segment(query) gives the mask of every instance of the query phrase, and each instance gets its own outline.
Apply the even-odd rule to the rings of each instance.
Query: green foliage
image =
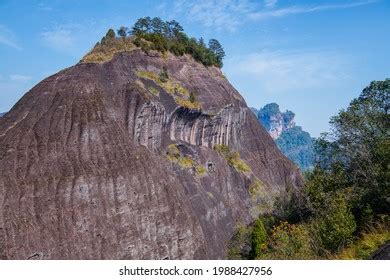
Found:
[[[264,226],[263,220],[260,218],[255,221],[252,232],[251,241],[251,257],[254,259],[259,258],[263,254],[266,247],[267,233]]]
[[[282,222],[273,228],[270,236],[268,240],[268,244],[267,251],[261,256],[265,259],[276,259],[287,260],[292,259],[294,260],[313,259],[317,258],[312,248],[310,243],[311,239],[308,231],[304,225],[292,225],[286,222]]]
[[[267,189],[265,185],[259,179],[255,179],[251,184],[248,189],[251,198],[252,204],[250,211],[252,217],[259,217],[259,215],[263,215],[271,213],[274,211],[274,207],[275,197],[276,193],[272,192],[269,188]]]
[[[180,152],[180,150],[176,144],[170,144],[167,148],[166,155],[167,159],[172,162],[184,169],[192,169],[197,176],[203,176],[207,173],[207,169],[202,165],[192,158],[190,156],[184,155]]]
[[[175,161],[175,163],[179,159],[181,155],[180,156],[180,151],[176,145],[174,144],[170,144],[167,148],[167,158],[171,161]]]
[[[315,157],[314,152],[313,140],[308,132],[302,130],[301,126],[295,126],[286,130],[276,139],[276,143],[278,147],[282,152],[286,156],[295,163],[303,170],[310,170],[313,166]]]
[[[209,49],[215,56],[217,60],[219,67],[222,67],[223,63],[223,58],[225,57],[225,53],[222,46],[219,42],[219,41],[215,39],[211,39],[209,42]],[[198,43],[202,46],[204,46],[204,43],[200,43],[202,42]]]
[[[210,40],[209,49],[205,45],[203,39],[198,41],[194,38],[190,38],[184,33],[181,25],[175,21],[163,21],[159,18],[144,17],[137,20],[137,21],[132,28],[131,34],[135,36],[134,43],[145,51],[147,52],[151,49],[164,53],[164,52],[169,51],[175,55],[180,56],[185,54],[189,54],[197,61],[207,66],[213,66],[222,67],[222,61],[225,55],[223,48],[217,40],[213,39]]]
[[[109,29],[107,32],[105,37],[106,37],[108,41],[115,39],[116,35],[114,30],[113,29]]]
[[[331,133],[320,138],[316,143],[317,154],[318,158],[316,167],[306,174],[305,186],[300,193],[292,192],[282,204],[286,206],[272,212],[276,219],[283,218],[290,220],[290,224],[284,222],[270,230],[265,226],[268,236],[265,247],[257,257],[269,259],[306,259],[327,258],[350,259],[367,259],[380,246],[390,239],[390,228],[388,224],[389,203],[390,149],[389,145],[390,123],[389,115],[390,101],[390,78],[384,81],[373,82],[365,89],[359,97],[351,102],[350,106],[331,119],[332,129]],[[227,147],[221,146],[216,149],[227,156],[231,153]],[[249,190],[252,197],[257,192],[258,186],[254,185]],[[259,247],[256,243],[253,249],[259,251]]]
[[[190,92],[190,94],[188,100],[189,102],[194,103],[196,102],[196,98],[193,92]]]
[[[365,88],[360,96],[352,101],[347,109],[342,111],[336,116],[331,119],[332,132],[324,135],[316,142],[316,153],[318,157],[318,166],[332,177],[337,176],[338,169],[342,170],[344,174],[343,180],[338,184],[340,188],[351,185],[355,196],[352,202],[352,210],[357,219],[359,229],[363,227],[367,220],[367,209],[373,217],[387,213],[390,208],[390,137],[390,117],[389,113],[390,103],[390,78],[383,81],[375,81]]]
[[[190,168],[194,166],[195,164],[194,162],[190,157],[186,156],[181,156],[180,158],[179,156],[178,162],[177,162],[179,166],[181,166],[183,168]]]
[[[141,48],[144,52],[148,54],[153,50],[160,52],[164,54],[168,51],[177,56],[181,56],[185,54],[189,54],[197,61],[206,66],[211,66],[222,67],[222,61],[225,55],[222,47],[218,41],[214,39],[210,40],[212,48],[207,48],[204,43],[203,39],[198,41],[194,38],[190,38],[184,33],[181,25],[176,20],[168,21],[163,21],[159,18],[144,17],[137,20],[130,32],[128,27],[122,26],[117,30],[117,34],[122,38],[125,44],[118,44],[114,29],[109,29],[105,36],[101,39],[100,43],[96,44],[95,48],[82,59],[82,62],[104,62],[112,59],[115,53],[123,51],[127,51],[134,48],[134,46]],[[127,38],[128,34],[133,36]],[[128,47],[131,43],[131,48]]]
[[[227,258],[231,260],[236,260],[249,259],[250,255],[251,247],[251,242],[250,244],[252,233],[252,228],[243,225],[239,225],[234,232],[232,237],[227,243]]]
[[[334,257],[337,259],[369,259],[374,252],[382,245],[390,240],[390,232],[389,225],[383,224],[379,224],[362,233],[361,237],[353,244],[343,250]]]
[[[125,38],[126,37],[128,32],[128,28],[123,26],[121,27],[117,30],[118,37],[119,36],[123,38]]]
[[[356,223],[353,215],[345,198],[338,193],[332,196],[328,196],[325,200],[323,207],[311,224],[312,229],[311,230],[319,246],[318,245],[320,255],[329,251],[333,253],[338,251],[349,244],[353,241],[353,235],[356,229]]]
[[[247,172],[251,172],[251,168],[240,158],[240,155],[238,151],[231,151],[229,147],[225,145],[221,144],[218,144],[214,145],[214,150],[215,150],[223,156],[229,165],[233,167],[239,172],[243,172],[243,173]]]
[[[275,133],[276,126],[283,131],[275,141],[279,149],[303,171],[306,171],[312,169],[314,165],[314,161],[315,157],[314,152],[313,140],[308,132],[302,130],[301,126],[296,126],[293,122],[295,115],[294,113],[288,110],[282,113],[279,108],[279,105],[275,103],[269,103],[259,110],[254,111],[258,119],[267,131],[271,133]]]
[[[167,68],[165,67],[164,66],[163,71],[161,71],[159,75],[159,79],[162,83],[166,83],[169,79],[168,72],[167,73]]]
[[[195,169],[196,170],[196,174],[200,176],[202,176],[206,174],[207,173],[207,169],[202,165],[197,165]]]
[[[169,76],[165,67],[158,75],[156,73],[147,71],[137,71],[136,74],[138,77],[146,79],[151,80],[157,84],[161,87],[168,93],[174,96],[175,102],[182,107],[194,110],[201,110],[201,104],[196,101],[195,94],[191,93],[178,82],[171,78]]]

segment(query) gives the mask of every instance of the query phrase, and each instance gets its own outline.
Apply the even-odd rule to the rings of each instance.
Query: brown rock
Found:
[[[7,259],[215,259],[225,257],[225,241],[230,237],[237,222],[249,223],[252,219],[249,213],[253,205],[247,189],[256,177],[272,190],[284,190],[287,185],[299,187],[302,179],[296,167],[279,152],[270,136],[261,127],[242,98],[216,68],[207,68],[188,57],[173,57],[147,56],[139,50],[117,54],[112,60],[102,64],[77,64],[42,81],[27,93],[0,121],[0,258]],[[158,74],[165,66],[170,78],[195,95],[203,109],[199,110],[180,107],[173,99],[180,94],[169,94],[159,82],[137,76],[137,71],[148,71]],[[241,159],[249,165],[252,172],[241,173],[229,166],[225,158],[212,149],[215,144],[223,144],[240,153]],[[166,153],[169,144],[177,145],[182,159],[168,159]],[[207,171],[201,174],[196,171],[202,166]]]

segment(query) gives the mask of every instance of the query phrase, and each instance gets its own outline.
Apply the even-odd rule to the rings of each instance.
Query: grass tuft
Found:
[[[218,144],[214,145],[214,150],[215,150],[222,155],[223,155],[228,164],[233,167],[239,172],[245,173],[250,172],[251,172],[251,168],[240,158],[240,155],[238,151],[231,151],[229,147],[225,145],[221,144]]]
[[[117,39],[110,41],[110,43],[106,45],[104,44],[98,44],[88,53],[81,59],[80,63],[102,63],[108,61],[112,59],[116,53],[130,51],[136,48],[136,47],[132,42],[130,38],[125,40],[117,38]]]
[[[343,250],[335,257],[336,259],[351,260],[362,259],[360,260],[369,259],[372,254],[381,246],[390,240],[390,228],[380,225],[370,229],[362,234],[361,238],[348,247]]]

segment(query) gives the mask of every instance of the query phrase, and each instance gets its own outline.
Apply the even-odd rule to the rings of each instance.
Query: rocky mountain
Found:
[[[283,132],[295,126],[295,122],[293,120],[295,116],[294,112],[288,111],[282,113],[279,108],[279,105],[275,103],[271,103],[266,105],[258,111],[257,117],[261,123],[266,129],[274,140],[280,137]]]
[[[314,161],[314,155],[313,140],[309,133],[302,130],[301,126],[296,126],[294,119],[295,115],[293,112],[289,111],[281,112],[278,104],[274,103],[271,103],[258,110],[251,108],[256,115],[259,121],[275,141],[279,149],[291,160],[299,166],[301,170],[307,170],[313,167]]]
[[[273,140],[260,125],[240,95],[225,78],[218,67],[206,67],[187,55],[180,56],[152,51],[145,52],[137,47],[133,46],[125,51],[117,51],[110,55],[91,52],[87,59],[42,81],[31,89],[0,121],[0,258],[5,259],[217,259],[225,257],[226,243],[237,225],[251,223],[258,212],[259,203],[256,194],[282,194],[288,185],[298,187],[303,183],[300,172],[277,148]],[[92,54],[100,57],[96,63]]]
[[[4,113],[0,113],[0,118],[4,115],[6,114]]]

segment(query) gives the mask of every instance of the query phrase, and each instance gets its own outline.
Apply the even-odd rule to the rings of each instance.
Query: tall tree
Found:
[[[117,30],[118,37],[119,36],[123,38],[123,39],[127,36],[128,30],[128,28],[123,26],[121,27]]]
[[[223,48],[221,44],[220,44],[218,40],[214,39],[210,39],[209,43],[209,47],[210,51],[212,51],[215,55],[217,59],[220,66],[222,66],[222,62],[224,57],[225,57],[225,53]]]
[[[374,215],[388,213],[390,206],[390,135],[390,117],[389,113],[390,103],[390,78],[383,81],[375,81],[365,88],[360,96],[352,101],[347,109],[342,111],[331,119],[331,133],[325,134],[316,143],[318,162],[319,167],[334,180],[341,169],[344,174],[341,180],[336,182],[339,187],[353,187],[355,205],[354,213],[361,222],[366,212],[372,212]]]
[[[150,17],[145,17],[138,19],[132,28],[131,34],[134,35],[140,34],[143,33],[150,33],[151,31],[152,25],[152,21]]]
[[[113,29],[109,29],[106,34],[106,38],[109,40],[110,40],[114,39],[116,35],[114,30]]]
[[[162,34],[163,34],[164,27],[166,24],[165,22],[160,19],[162,18],[156,17],[152,19],[151,24],[151,28],[153,33]]]
[[[167,22],[171,37],[173,37],[178,38],[179,34],[179,33],[184,31],[183,27],[176,21],[174,20]]]

